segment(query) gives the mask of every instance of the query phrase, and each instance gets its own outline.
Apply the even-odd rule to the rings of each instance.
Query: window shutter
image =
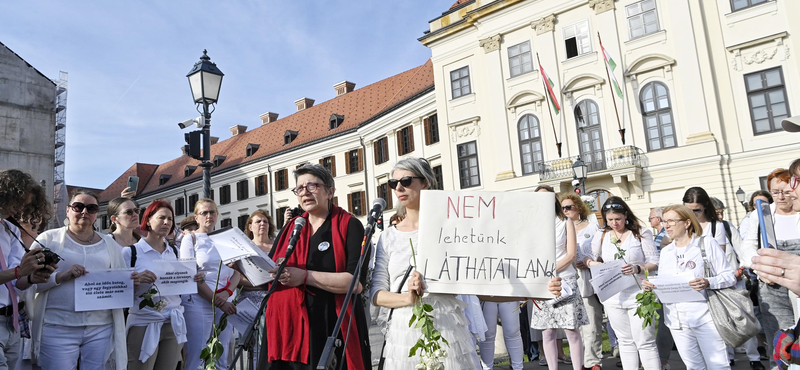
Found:
[[[346,151],[344,156],[346,160],[345,162],[346,168],[346,174],[349,174],[353,172],[351,167],[350,164],[350,151]]]
[[[386,209],[393,209],[393,192],[388,186],[388,184],[386,184],[387,191],[385,201],[386,199],[387,205]]]
[[[281,190],[279,187],[278,176],[279,178],[279,172],[281,171],[276,171],[274,174],[274,188],[277,190]]]
[[[398,131],[397,130],[395,137],[396,138],[397,150],[398,155],[401,156],[405,154],[407,154],[403,152],[402,138],[402,129]]]
[[[423,121],[424,133],[425,145],[430,145],[431,143],[430,132],[430,118],[425,118]]]
[[[388,138],[384,138],[383,140],[385,140],[383,147],[384,157],[385,161],[388,161],[389,157],[388,140]]]
[[[338,206],[338,196],[334,196],[333,199],[333,204],[337,206]]]
[[[359,194],[359,195],[361,202],[361,210],[360,215],[365,215],[366,213],[366,207],[367,205],[365,203],[366,200],[365,191],[361,191]]]
[[[364,157],[363,148],[360,148],[359,147],[357,157],[358,155],[358,171],[363,171],[363,167]]]
[[[408,126],[408,137],[410,142],[409,143],[409,149],[410,147],[409,153],[414,151],[415,150],[414,145],[413,126]]]
[[[332,177],[336,177],[336,165],[335,156],[331,156],[331,170],[330,170]]]
[[[377,144],[383,139],[381,139],[374,142],[373,143],[374,155],[373,159],[373,163],[376,163],[377,165],[379,158],[379,147]]]
[[[353,208],[352,199],[353,193],[349,193],[351,194],[348,194],[348,211],[352,213]]]
[[[319,162],[320,165],[324,165],[324,158],[322,159],[320,159]]]

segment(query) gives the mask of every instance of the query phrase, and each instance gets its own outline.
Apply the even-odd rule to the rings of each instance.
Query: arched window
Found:
[[[589,99],[584,99],[577,104],[574,110],[575,120],[576,120],[580,146],[580,156],[583,162],[587,164],[589,171],[596,171],[606,169],[604,158],[604,149],[602,141],[602,131],[600,121],[599,109],[596,103]]]
[[[644,86],[641,92],[640,99],[647,141],[648,151],[653,151],[677,146],[675,136],[673,119],[667,86],[660,82],[650,82]]]
[[[526,114],[519,120],[518,124],[520,151],[523,175],[531,174],[536,172],[540,172],[543,166],[543,154],[539,121],[534,115]]]

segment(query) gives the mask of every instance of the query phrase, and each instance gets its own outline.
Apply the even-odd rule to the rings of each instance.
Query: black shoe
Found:
[[[735,364],[735,360],[731,359],[733,360],[730,360],[730,365],[732,368]]]
[[[754,370],[765,370],[765,368],[763,364],[759,361],[751,361],[750,364],[751,369]]]
[[[758,346],[757,348],[758,352],[760,355],[760,359],[763,360],[769,360],[769,357],[767,356],[765,347],[761,346]]]

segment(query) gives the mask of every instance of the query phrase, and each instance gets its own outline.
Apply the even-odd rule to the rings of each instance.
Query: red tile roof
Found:
[[[452,9],[451,10],[462,5],[471,1],[473,0],[458,0],[448,9]]]
[[[211,159],[218,155],[227,156],[221,166],[212,168],[212,173],[217,172],[309,143],[336,134],[353,129],[410,98],[434,86],[432,62],[428,60],[425,64],[345,94],[231,138],[219,142],[211,146]],[[136,164],[117,179],[102,193],[101,202],[107,201],[119,195],[127,181],[127,177],[134,173],[137,167],[149,166],[153,170],[148,177],[140,175],[140,190],[136,196],[144,195],[179,184],[194,181],[203,176],[198,161],[187,156],[181,156],[160,165]],[[337,129],[329,130],[329,118],[333,113],[346,116],[343,122]],[[288,130],[297,131],[298,135],[294,141],[288,145],[284,145],[284,133]],[[246,146],[251,143],[259,145],[258,151],[250,157],[246,157]],[[199,167],[189,176],[184,178],[184,170],[187,165]],[[159,185],[158,179],[163,175],[172,176],[163,185]]]
[[[115,198],[120,196],[121,192],[127,187],[128,177],[131,176],[138,176],[140,180],[137,195],[141,194],[143,190],[148,183],[153,174],[160,165],[153,164],[135,163],[104,190],[100,194],[100,202],[107,202]]]

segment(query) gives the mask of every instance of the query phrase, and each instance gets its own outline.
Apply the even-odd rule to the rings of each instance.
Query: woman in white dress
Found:
[[[583,370],[583,344],[580,332],[580,326],[590,324],[578,288],[576,270],[574,265],[577,255],[577,241],[573,221],[565,216],[558,198],[554,196],[555,210],[556,273],[570,289],[572,294],[554,305],[547,302],[538,305],[532,309],[531,327],[538,330],[542,330],[543,344],[549,370],[558,370],[557,329],[563,329],[569,342],[571,362],[574,370]],[[536,191],[545,192],[552,192],[548,187]]]
[[[643,228],[640,221],[621,198],[614,196],[608,198],[601,208],[605,228],[597,232],[592,241],[592,257],[584,258],[584,263],[589,267],[619,259],[623,260],[622,274],[631,276],[632,279],[644,278],[644,270],[651,271],[657,270],[659,256],[652,233],[648,228]],[[635,315],[637,306],[636,295],[641,292],[640,285],[633,285],[602,302],[618,340],[619,351],[623,369],[628,370],[639,369],[640,359],[645,370],[660,370],[661,365],[655,339],[655,329],[653,325],[642,328],[643,319]]]
[[[428,162],[423,159],[407,158],[397,163],[392,170],[388,186],[392,188],[400,203],[406,210],[405,218],[393,228],[389,228],[381,234],[376,249],[375,267],[372,277],[371,295],[373,304],[395,310],[389,323],[384,353],[386,369],[414,369],[420,362],[419,352],[415,357],[409,357],[410,348],[416,343],[420,336],[419,329],[409,328],[408,324],[412,313],[412,306],[421,297],[423,303],[432,305],[435,327],[448,342],[450,346],[445,346],[446,358],[442,358],[444,368],[450,370],[474,369],[475,347],[471,339],[468,321],[463,312],[465,304],[457,299],[455,295],[441,294],[424,294],[423,276],[418,271],[411,271],[401,292],[397,293],[408,268],[412,263],[412,251],[408,241],[413,242],[415,251],[426,247],[418,240],[420,194],[421,190],[435,188],[436,184],[435,176]],[[550,290],[556,294],[560,291],[560,279],[554,278],[550,285]]]
[[[580,327],[584,347],[583,366],[592,370],[597,370],[601,369],[602,352],[603,308],[590,283],[591,271],[583,262],[586,257],[592,256],[592,239],[600,228],[595,219],[589,220],[590,211],[578,194],[569,193],[561,196],[561,206],[564,213],[574,224],[578,247],[577,250],[578,286],[590,324]]]
[[[736,282],[734,272],[726,258],[725,253],[714,239],[708,236],[699,236],[702,232],[702,227],[690,208],[680,205],[671,205],[664,210],[662,222],[672,240],[670,244],[661,250],[658,277],[666,277],[689,274],[693,277],[688,284],[694,289],[706,295],[706,289],[720,289],[733,286]],[[688,369],[730,369],[725,343],[719,334],[712,318],[707,301],[664,303],[665,321],[674,339],[680,355]],[[705,262],[703,256],[703,248],[714,277],[704,278]],[[658,287],[646,279],[643,284],[645,290],[658,289]]]
[[[202,365],[200,354],[209,338],[213,323],[218,321],[223,313],[231,315],[236,313],[236,308],[231,301],[233,293],[239,283],[241,275],[237,272],[224,264],[219,269],[221,258],[213,243],[207,234],[215,229],[218,213],[216,205],[212,199],[201,199],[196,203],[194,211],[196,220],[199,226],[196,232],[186,235],[182,240],[180,251],[181,258],[196,258],[198,270],[206,272],[205,280],[198,283],[198,294],[183,295],[184,314],[187,324],[187,336],[188,340],[185,346],[185,369],[195,370]],[[224,348],[224,352],[217,362],[217,370],[227,370],[230,338],[232,331],[232,325],[227,325],[226,329],[222,332],[219,338]],[[218,308],[215,315],[212,312],[212,304]],[[214,289],[217,288],[216,295]]]

